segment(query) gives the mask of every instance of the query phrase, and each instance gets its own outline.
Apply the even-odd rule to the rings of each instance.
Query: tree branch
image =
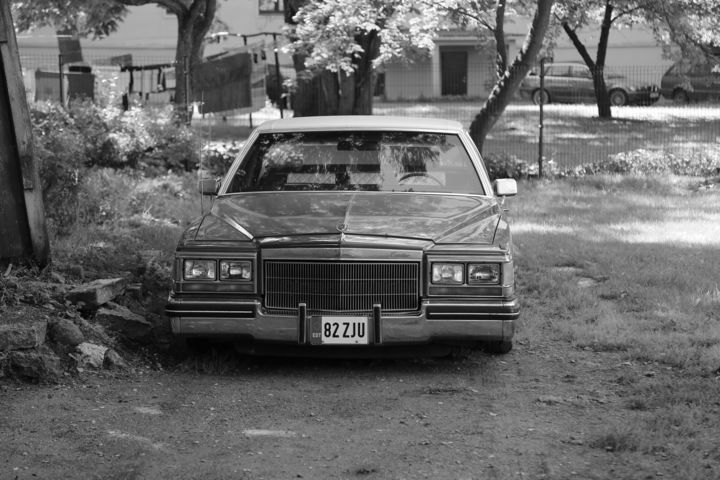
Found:
[[[495,28],[493,32],[496,44],[496,72],[498,80],[504,74],[507,67],[507,50],[504,32],[504,22],[506,6],[506,0],[498,0],[495,15],[496,13]]]

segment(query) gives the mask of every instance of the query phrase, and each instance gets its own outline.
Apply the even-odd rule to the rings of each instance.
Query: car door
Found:
[[[584,65],[570,65],[570,77],[572,78],[573,96],[573,101],[581,103],[594,103],[595,99],[594,89],[592,77],[589,69]]]
[[[545,83],[545,88],[548,92],[552,101],[557,102],[565,102],[572,101],[572,90],[571,79],[569,75],[569,65],[551,65],[547,67],[544,81]]]
[[[692,92],[690,92],[690,97],[697,100],[702,100],[709,99],[712,95],[712,79],[711,64],[704,62],[700,63],[694,64],[688,73],[692,87]]]

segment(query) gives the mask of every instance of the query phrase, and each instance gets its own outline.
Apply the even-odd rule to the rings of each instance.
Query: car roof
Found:
[[[296,117],[278,120],[266,121],[257,127],[259,133],[291,132],[300,131],[330,131],[379,130],[402,131],[443,132],[457,133],[463,130],[462,123],[455,121],[442,119],[375,115],[353,115],[349,116],[330,116]]]
[[[586,67],[587,69],[587,65],[583,63],[579,62],[554,62],[550,63],[545,64],[548,66],[553,65],[558,66],[577,66]]]

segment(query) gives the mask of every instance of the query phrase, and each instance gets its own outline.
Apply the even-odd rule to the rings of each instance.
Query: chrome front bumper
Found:
[[[506,341],[512,339],[519,314],[519,301],[515,298],[510,300],[454,301],[423,300],[419,312],[405,313],[384,313],[378,308],[368,315],[371,327],[370,345],[391,345],[439,343],[457,341]],[[311,321],[319,316],[307,315],[302,307],[297,314],[284,314],[265,311],[258,300],[185,300],[171,297],[166,308],[173,334],[190,337],[252,338],[255,342],[276,342],[300,345],[311,344]]]

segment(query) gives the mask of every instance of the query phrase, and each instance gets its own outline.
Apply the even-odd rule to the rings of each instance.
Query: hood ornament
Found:
[[[336,228],[339,232],[343,233],[347,231],[348,227],[348,225],[344,223],[340,222],[336,224]]]

